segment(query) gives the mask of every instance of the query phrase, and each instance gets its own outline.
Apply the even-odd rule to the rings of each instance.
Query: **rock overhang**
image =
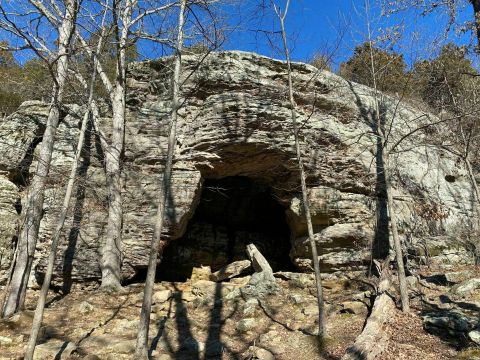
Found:
[[[179,112],[178,134],[173,181],[173,197],[169,204],[166,237],[173,240],[182,236],[199,200],[203,179],[233,176],[246,176],[271,187],[282,205],[287,208],[287,216],[292,234],[292,260],[303,270],[308,268],[308,250],[304,250],[305,232],[287,93],[285,63],[255,54],[235,51],[210,54],[199,66],[196,56],[184,56],[184,105]],[[373,90],[305,64],[295,63],[293,67],[295,92],[298,107],[301,147],[306,167],[314,223],[318,232],[318,245],[326,262],[335,262],[340,253],[355,254],[375,237],[376,209],[379,198],[375,165],[376,139],[372,134],[371,119],[374,107]],[[125,213],[123,236],[125,253],[124,277],[131,277],[139,267],[145,266],[148,256],[148,245],[153,232],[156,194],[164,161],[170,109],[168,59],[131,64],[128,75],[126,145],[124,172]],[[412,148],[393,156],[394,179],[394,195],[402,236],[411,238],[455,232],[456,227],[469,222],[473,217],[471,199],[473,195],[465,170],[454,156],[436,148],[422,145],[427,135],[419,131],[402,145],[402,149]],[[73,246],[72,268],[74,281],[99,277],[97,250],[101,245],[106,216],[106,193],[101,156],[96,149],[95,136],[91,134],[88,166],[82,181],[85,191],[81,202],[77,196],[66,224],[63,253]],[[72,159],[78,120],[67,115],[60,125],[51,174],[57,180],[49,185],[40,238],[40,247],[46,250],[62,196],[62,177]],[[385,97],[386,114],[397,116],[391,135],[400,139],[424,113]],[[41,104],[26,104],[0,125],[0,132],[7,135],[14,128],[30,128],[30,123],[40,127],[43,121]],[[6,177],[21,166],[21,162],[38,133],[8,139],[18,151],[14,158],[10,154],[11,148],[0,147],[0,168],[7,170]],[[438,219],[429,217],[426,208],[435,209],[445,215]],[[58,258],[57,274],[60,278],[63,267],[66,256]],[[99,123],[108,130],[109,115],[107,110]],[[74,222],[75,213],[80,208],[81,221]],[[455,182],[444,180],[455,173]],[[72,241],[71,232],[78,234],[77,240]],[[344,267],[333,265],[333,269],[340,270]],[[34,173],[34,161],[29,172]],[[38,271],[43,269],[41,260]]]

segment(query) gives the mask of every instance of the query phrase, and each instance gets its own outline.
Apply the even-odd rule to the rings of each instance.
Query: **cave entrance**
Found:
[[[185,281],[190,278],[194,267],[209,266],[213,272],[234,261],[248,259],[245,250],[247,244],[251,243],[255,244],[269,262],[274,271],[290,271],[294,269],[289,257],[290,245],[290,230],[286,221],[285,210],[275,199],[269,187],[261,185],[246,177],[227,177],[220,179],[208,179],[204,181],[200,201],[183,237],[174,241],[165,249],[161,263],[157,271],[157,280],[170,281]]]

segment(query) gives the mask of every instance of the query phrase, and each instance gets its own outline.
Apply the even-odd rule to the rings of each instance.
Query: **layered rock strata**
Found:
[[[301,200],[287,90],[287,74],[284,62],[250,53],[233,51],[210,54],[202,63],[197,56],[184,56],[184,103],[179,115],[178,138],[175,156],[172,197],[168,201],[165,237],[173,241],[182,238],[200,200],[204,179],[220,179],[228,177],[246,177],[259,186],[268,188],[273,198],[283,207],[290,232],[290,260],[299,270],[309,271],[311,264]],[[329,272],[360,269],[368,263],[371,249],[376,254],[388,252],[389,241],[381,164],[377,164],[378,146],[374,133],[375,105],[373,90],[302,63],[293,64],[295,99],[298,105],[301,148],[305,163],[315,231],[323,268]],[[393,124],[390,134],[390,145],[398,143],[388,165],[393,177],[393,192],[402,240],[414,255],[425,256],[417,251],[443,239],[441,251],[459,251],[459,261],[469,262],[469,256],[456,241],[456,232],[472,222],[474,201],[471,184],[461,161],[451,154],[431,145],[432,129],[413,131],[434,117],[388,97],[382,97],[382,114],[387,124]],[[127,119],[124,173],[123,277],[128,279],[143,271],[147,265],[159,184],[165,159],[170,108],[169,92],[171,58],[130,64],[128,77]],[[63,282],[95,280],[100,277],[98,258],[104,237],[107,215],[107,195],[102,152],[97,138],[91,129],[82,158],[75,195],[65,227],[54,278]],[[45,122],[46,105],[38,102],[27,102],[15,113],[0,123],[0,212],[0,270],[8,269],[11,261],[20,204],[35,170],[35,161]],[[83,108],[69,105],[59,126],[47,192],[38,250],[37,276],[45,270],[42,258],[46,252],[62,200],[69,167],[73,159]],[[108,136],[110,120],[107,106],[100,124]]]

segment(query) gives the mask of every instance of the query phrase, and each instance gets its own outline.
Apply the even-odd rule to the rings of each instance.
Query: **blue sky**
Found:
[[[308,61],[318,50],[332,57],[334,70],[352,55],[354,48],[367,40],[365,0],[292,0],[286,23],[293,60]],[[379,29],[398,26],[402,35],[401,40],[395,43],[393,48],[404,54],[407,64],[413,64],[416,60],[434,55],[432,48],[438,48],[437,42],[442,43],[453,41],[461,44],[470,41],[470,37],[465,35],[456,36],[453,32],[447,38],[443,38],[446,18],[441,11],[426,17],[420,16],[417,11],[410,11],[388,18],[380,17],[379,3],[383,0],[370,0],[371,6],[369,16],[374,39],[380,35]],[[269,43],[266,34],[278,29],[278,22],[271,8],[259,9],[260,0],[230,0],[235,2],[227,6],[221,5],[219,11],[229,28],[224,49],[252,51],[272,57],[283,58],[283,54]],[[139,49],[141,58],[160,57],[164,52],[147,43],[141,43]],[[472,19],[471,4],[466,0],[456,2],[465,6],[460,12],[459,23]],[[31,57],[31,53],[25,52],[16,56],[19,61],[23,62]],[[284,4],[286,0],[275,0],[277,4]],[[273,39],[273,44],[279,44],[279,37]],[[172,13],[171,21],[176,20],[176,15]],[[271,0],[262,0],[268,5]]]
[[[318,49],[332,55],[334,62],[334,67],[351,56],[353,49],[367,38],[365,4],[365,0],[292,0],[290,10],[287,16],[287,29],[292,50],[292,57],[299,61],[308,61]],[[452,41],[461,44],[466,43],[470,40],[469,36],[455,34],[451,32],[446,40],[443,35],[447,18],[440,12],[424,17],[420,16],[417,11],[411,11],[387,18],[380,18],[380,1],[371,0],[369,16],[374,37],[379,36],[378,28],[398,26],[404,36],[393,48],[404,53],[408,65],[421,58],[432,56],[434,44]],[[242,16],[234,15],[235,9],[231,10],[231,23],[237,25],[236,31],[231,34],[224,48],[254,51],[265,55],[282,58],[282,54],[269,46],[266,36],[253,30],[259,27],[270,32],[278,23],[271,11],[263,15],[256,6],[259,1],[251,0],[245,0],[241,2]],[[459,24],[472,17],[470,6],[466,0],[465,7],[460,11]]]

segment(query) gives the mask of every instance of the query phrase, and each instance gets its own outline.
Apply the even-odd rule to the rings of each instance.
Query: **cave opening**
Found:
[[[269,262],[274,271],[293,271],[294,267],[289,257],[290,245],[290,230],[286,221],[285,210],[275,198],[270,188],[256,182],[249,178],[236,176],[217,179],[208,179],[204,181],[200,200],[193,216],[189,222],[184,236],[171,242],[164,251],[163,258],[157,270],[156,280],[161,281],[185,281],[190,278],[194,267],[210,266],[212,273],[235,261],[247,259],[246,250],[246,245],[251,243],[255,244]]]

